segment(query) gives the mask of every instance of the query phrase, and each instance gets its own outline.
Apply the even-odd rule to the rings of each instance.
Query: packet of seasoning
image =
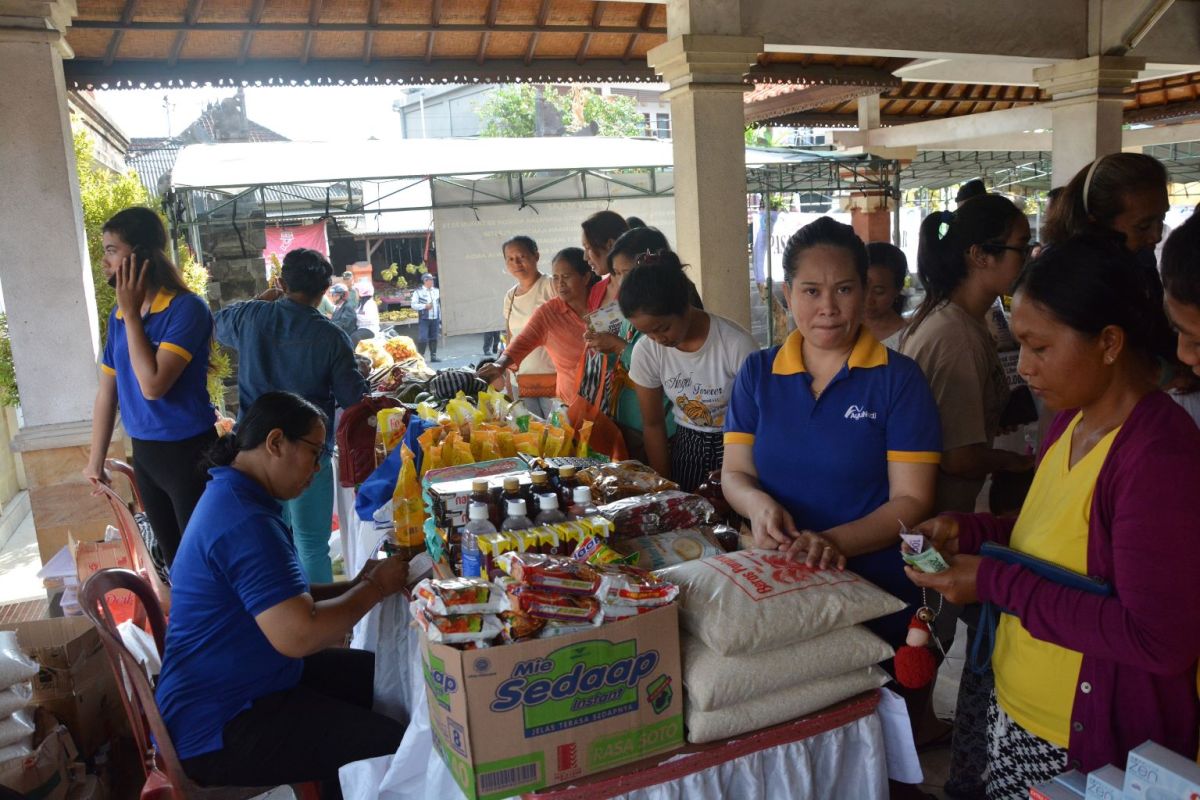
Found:
[[[502,627],[501,635],[506,643],[511,643],[521,641],[535,637],[545,625],[547,621],[519,612],[505,612],[500,615]]]
[[[517,581],[535,588],[582,595],[593,595],[600,584],[600,576],[593,567],[570,558],[523,552],[509,552],[501,555],[496,559],[500,568]]]
[[[515,584],[507,588],[508,594],[513,610],[521,612],[535,618],[571,622],[592,623],[599,613],[599,602],[593,596],[573,595],[541,590],[522,584]]]
[[[646,570],[623,564],[606,564],[598,568],[601,575],[601,585],[597,595],[604,603],[654,607],[668,604],[679,594],[678,586],[660,579]]]
[[[501,633],[502,627],[498,616],[477,614],[452,616],[440,616],[429,610],[421,600],[412,602],[410,608],[413,618],[426,634],[430,642],[449,644],[471,642],[480,643],[490,641]]]

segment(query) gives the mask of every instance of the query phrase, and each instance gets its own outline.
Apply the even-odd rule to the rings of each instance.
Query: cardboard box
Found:
[[[103,569],[116,568],[129,570],[133,568],[126,546],[120,538],[99,541],[77,540],[73,534],[68,534],[68,546],[72,559],[75,563],[80,587],[93,574]],[[119,624],[132,618],[134,614],[137,602],[134,595],[127,591],[116,591],[108,594],[108,604],[115,621]]]
[[[0,630],[16,630],[19,645],[41,666],[38,675],[33,678],[33,706],[45,708],[66,726],[79,750],[87,757],[113,736],[127,734],[130,729],[111,666],[98,635],[88,620],[74,617],[42,620],[0,626]]]
[[[518,477],[524,487],[531,482],[528,465],[519,458],[511,457],[476,464],[447,467],[428,471],[421,480],[429,503],[429,509],[438,527],[445,528],[464,525],[467,521],[467,513],[473,480],[486,477],[490,489],[502,486],[505,477]]]
[[[1125,800],[1189,800],[1200,795],[1200,766],[1194,760],[1186,758],[1155,743],[1148,741],[1129,752],[1123,789]]]
[[[1123,790],[1125,779],[1125,772],[1116,766],[1108,765],[1089,774],[1087,779],[1085,796],[1086,800],[1123,800]]]
[[[1086,788],[1086,777],[1075,769],[1054,778],[1050,781],[1031,787],[1029,793],[1030,800],[1083,800]]]
[[[469,800],[490,800],[532,791],[674,749],[683,745],[682,689],[677,610],[673,604],[626,620],[606,624],[585,632],[466,652],[426,641],[422,645],[422,657],[435,746]]]

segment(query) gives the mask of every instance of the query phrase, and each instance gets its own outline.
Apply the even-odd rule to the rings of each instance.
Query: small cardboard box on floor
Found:
[[[422,641],[422,656],[434,743],[465,795],[472,800],[503,799],[675,749],[683,744],[683,706],[677,607],[672,605],[575,634],[467,651]]]

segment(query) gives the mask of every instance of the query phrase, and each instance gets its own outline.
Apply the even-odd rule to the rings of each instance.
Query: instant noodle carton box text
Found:
[[[510,797],[675,749],[683,744],[682,692],[677,608],[673,605],[578,633],[464,652],[445,645],[422,642],[422,657],[434,743],[465,795],[472,800]]]

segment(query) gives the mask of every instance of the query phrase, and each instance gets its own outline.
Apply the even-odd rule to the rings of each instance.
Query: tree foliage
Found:
[[[108,320],[116,298],[103,273],[102,227],[106,221],[119,211],[130,206],[151,206],[151,198],[135,172],[130,170],[118,175],[95,162],[93,137],[85,130],[80,128],[73,136],[84,228],[91,268],[96,305],[100,342],[106,339]],[[19,396],[6,317],[0,316],[0,404],[18,405]],[[224,407],[224,379],[231,371],[229,356],[214,343],[210,361],[208,388],[210,397],[220,408]],[[190,249],[184,245],[179,248],[181,256],[180,268],[187,286],[201,297],[205,297],[209,276],[207,270],[197,263]]]
[[[567,134],[575,133],[595,123],[597,135],[618,137],[641,135],[644,131],[644,119],[638,111],[633,98],[621,95],[604,96],[586,87],[574,86],[564,95],[554,87],[545,85],[541,90],[544,103],[550,108]],[[481,123],[480,135],[484,137],[531,137],[535,135],[538,88],[530,84],[511,84],[498,87],[475,109]]]

